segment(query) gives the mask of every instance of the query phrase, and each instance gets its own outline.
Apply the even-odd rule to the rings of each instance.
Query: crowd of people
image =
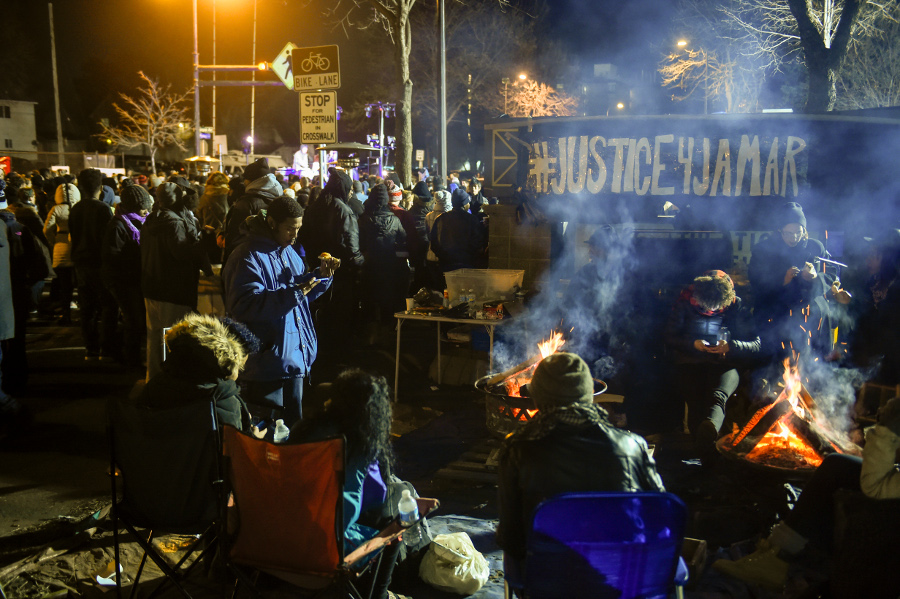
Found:
[[[292,176],[285,180],[260,158],[235,179],[214,171],[201,187],[181,175],[107,178],[88,168],[75,178],[42,172],[7,175],[0,190],[0,329],[2,369],[0,411],[9,416],[25,413],[14,397],[27,385],[25,334],[29,312],[39,308],[65,324],[71,323],[75,289],[86,360],[112,360],[145,373],[146,385],[138,401],[162,409],[176,398],[213,400],[224,423],[271,438],[277,419],[292,426],[291,440],[309,439],[338,432],[347,436],[350,456],[346,482],[347,538],[362,542],[371,531],[359,517],[371,507],[359,495],[370,477],[383,484],[391,473],[389,393],[385,379],[352,369],[337,376],[328,411],[312,419],[303,418],[303,394],[318,356],[332,363],[353,343],[374,340],[415,289],[443,290],[446,271],[487,267],[488,235],[479,180],[460,183],[418,173],[418,182],[407,191],[396,175],[354,180],[347,171],[332,167],[325,182]],[[821,243],[809,237],[804,209],[792,201],[773,218],[773,232],[756,245],[748,268],[752,302],[739,298],[727,264],[697,276],[677,298],[663,335],[679,392],[688,408],[686,423],[704,460],[713,458],[729,400],[743,380],[771,364],[810,355],[873,369],[878,383],[900,383],[900,232],[892,228],[869,239],[868,279],[847,286],[820,266],[828,255]],[[529,388],[540,415],[507,439],[500,457],[500,544],[513,558],[524,559],[529,516],[539,502],[557,493],[582,490],[663,491],[663,484],[642,438],[612,426],[606,413],[592,404],[593,380],[589,365],[578,355],[558,352],[539,364]],[[619,239],[608,226],[589,239],[591,260],[569,285],[579,310],[598,310],[590,292],[609,272]],[[226,319],[197,315],[200,275],[220,274]],[[893,470],[879,467],[878,481],[861,489],[875,497],[900,497]],[[894,402],[873,446],[899,446]],[[840,484],[873,470],[863,460],[848,458]],[[855,323],[843,353],[833,335],[832,320]],[[609,330],[583,344],[580,354],[608,350]],[[793,521],[800,534],[805,532],[802,503]],[[41,303],[45,281],[51,280],[50,304]],[[378,596],[386,597],[389,578],[378,582]]]

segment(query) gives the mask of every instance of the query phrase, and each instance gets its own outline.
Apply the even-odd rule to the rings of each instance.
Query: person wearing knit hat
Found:
[[[587,364],[576,354],[559,352],[542,359],[527,390],[539,411],[530,421],[505,439],[500,450],[498,480],[499,518],[497,541],[505,556],[520,568],[525,557],[526,543],[534,510],[542,501],[563,493],[581,491],[631,492],[661,492],[666,491],[644,438],[612,425],[605,409],[593,403],[594,382]]]
[[[446,287],[445,279],[440,267],[439,261],[437,256],[432,250],[430,246],[430,233],[438,217],[452,210],[451,194],[447,191],[443,190],[437,190],[432,193],[433,201],[433,208],[425,216],[426,236],[426,240],[428,247],[426,254],[425,267],[428,275],[429,287],[440,290]]]
[[[436,220],[429,236],[432,251],[437,257],[443,273],[462,268],[477,268],[482,261],[487,245],[487,241],[484,229],[479,220],[467,211],[469,196],[465,190],[458,188],[450,195],[453,209]]]
[[[247,166],[243,173],[243,179],[249,183],[267,175],[272,172],[269,166],[266,158],[259,158]]]
[[[754,316],[763,344],[763,353],[778,362],[796,352],[806,355],[814,345],[821,353],[830,353],[832,343],[829,326],[799,328],[806,322],[818,323],[820,318],[827,317],[829,310],[824,293],[831,285],[834,277],[819,272],[820,257],[829,257],[822,243],[810,237],[807,227],[807,218],[800,204],[788,201],[776,211],[775,232],[762,239],[753,247],[748,273],[754,299]],[[815,329],[813,336],[808,334],[808,328]],[[805,309],[812,308],[812,313]]]
[[[415,217],[404,208],[401,204],[403,200],[404,192],[403,186],[391,178],[387,178],[385,182],[388,191],[389,207],[392,212],[400,221],[406,234],[406,245],[408,256],[414,264],[424,259],[426,248],[423,237],[421,237],[417,231]]]
[[[52,266],[57,276],[55,282],[58,291],[59,307],[61,314],[60,324],[71,324],[71,303],[74,295],[75,279],[74,263],[71,256],[71,244],[69,234],[69,222],[70,208],[82,199],[80,192],[75,184],[63,183],[57,187],[54,194],[55,204],[48,214],[44,227],[44,233],[52,249]]]
[[[207,178],[203,194],[200,199],[196,214],[202,231],[202,244],[212,264],[218,264],[222,262],[222,250],[217,243],[218,234],[223,234],[229,206],[228,200],[229,196],[229,177],[224,173],[215,170]]]
[[[112,295],[122,316],[123,325],[122,346],[122,359],[128,368],[141,369],[143,365],[141,345],[146,325],[146,317],[141,282],[141,270],[140,237],[145,220],[153,205],[153,198],[141,185],[131,185],[123,188],[115,216],[106,224],[101,249],[101,280]]]
[[[760,338],[755,331],[748,308],[736,294],[732,279],[722,270],[711,270],[694,279],[692,285],[682,292],[671,311],[665,331],[665,340],[674,366],[678,403],[676,412],[684,415],[684,405],[688,408],[687,425],[692,434],[701,459],[708,464],[717,458],[715,443],[725,418],[726,404],[739,385],[741,370],[751,367],[760,350]]]

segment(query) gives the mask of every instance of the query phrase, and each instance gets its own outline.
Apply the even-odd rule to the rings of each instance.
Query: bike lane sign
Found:
[[[337,44],[324,46],[301,48],[293,48],[291,52],[291,62],[293,77],[293,90],[299,92],[323,90],[340,88],[339,52]]]

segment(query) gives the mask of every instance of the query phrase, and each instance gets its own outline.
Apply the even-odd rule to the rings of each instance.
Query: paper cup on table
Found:
[[[415,302],[414,298],[406,298],[406,312],[408,313],[412,312],[415,307]]]

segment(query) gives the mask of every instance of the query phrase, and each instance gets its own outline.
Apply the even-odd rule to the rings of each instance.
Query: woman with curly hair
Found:
[[[389,387],[384,377],[372,375],[358,369],[347,369],[330,385],[330,398],[323,413],[316,417],[299,421],[291,431],[290,442],[306,442],[341,435],[346,439],[346,466],[343,497],[343,504],[345,552],[350,552],[375,535],[382,524],[382,511],[387,494],[387,483],[393,468],[393,454],[391,446],[391,432],[392,412]],[[387,589],[401,544],[396,542],[386,548],[380,566],[374,576],[371,598],[386,599],[392,595]]]

